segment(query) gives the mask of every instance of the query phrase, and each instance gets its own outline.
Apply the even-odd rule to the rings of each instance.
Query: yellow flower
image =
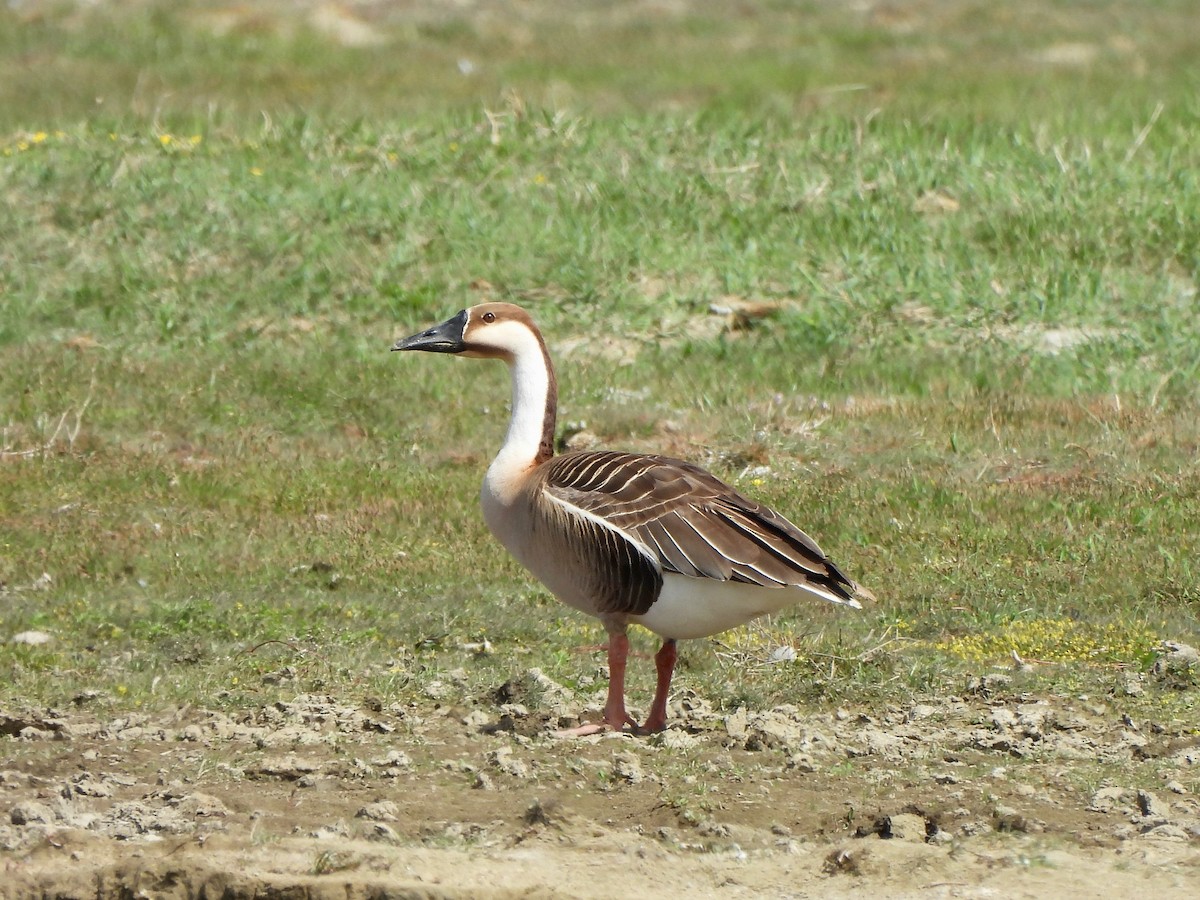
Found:
[[[202,140],[202,135],[196,134],[189,137],[189,143],[193,146],[198,145]]]
[[[256,177],[263,175],[263,170],[258,167],[252,167],[250,170],[250,174]]]
[[[160,134],[158,139],[161,145],[165,147],[171,144],[174,140],[173,135],[168,133]]]
[[[539,185],[543,185],[547,183],[547,179],[545,175],[541,173],[538,173],[533,180],[535,184]]]
[[[48,137],[47,133],[43,131],[39,131],[32,135],[31,139],[32,143],[36,144],[44,142]]]

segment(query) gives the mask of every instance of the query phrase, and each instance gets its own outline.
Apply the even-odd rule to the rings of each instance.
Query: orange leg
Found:
[[[610,634],[608,649],[608,656],[610,676],[608,693],[605,709],[604,721],[615,731],[622,731],[625,725],[629,725],[637,732],[637,724],[626,712],[624,700],[624,688],[626,664],[629,652],[629,641],[627,635],[623,633]]]
[[[677,657],[676,640],[666,639],[655,657],[657,676],[656,692],[648,716],[642,730],[646,732],[656,732],[664,730],[666,726],[667,705],[669,690]]]

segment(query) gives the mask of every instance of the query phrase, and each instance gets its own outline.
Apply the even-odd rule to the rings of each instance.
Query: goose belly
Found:
[[[659,598],[645,615],[630,617],[629,621],[639,624],[666,639],[687,639],[711,636],[741,625],[757,617],[776,612],[811,597],[818,597],[799,586],[772,588],[738,582],[724,582],[713,579],[690,577],[667,572]]]

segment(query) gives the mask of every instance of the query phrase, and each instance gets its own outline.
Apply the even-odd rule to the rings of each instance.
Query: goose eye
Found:
[[[485,312],[482,317],[482,320],[486,323],[491,323],[495,321],[496,317],[493,312]]]

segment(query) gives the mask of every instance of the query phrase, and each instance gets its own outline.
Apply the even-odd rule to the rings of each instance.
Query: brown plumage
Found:
[[[628,624],[641,624],[665,638],[657,657],[658,685],[644,729],[664,728],[676,640],[714,634],[810,597],[854,607],[871,595],[845,576],[810,537],[778,513],[750,499],[694,464],[662,456],[606,451],[587,451],[552,455],[558,389],[545,343],[526,311],[510,304],[490,303],[467,309],[445,323],[397,342],[393,349],[444,352],[505,360],[513,374],[512,417],[504,444],[488,471],[481,494],[485,518],[494,535],[562,601],[602,620],[609,634],[610,686],[604,721],[615,729],[637,724],[625,713],[623,690]]]

